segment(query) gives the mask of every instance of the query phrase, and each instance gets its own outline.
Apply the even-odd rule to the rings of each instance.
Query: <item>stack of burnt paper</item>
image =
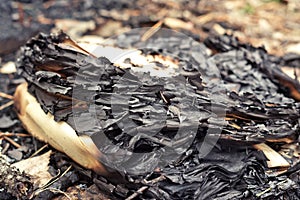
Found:
[[[150,32],[137,30],[116,37],[110,40],[110,45],[100,45],[92,51],[80,46],[63,33],[47,35],[41,34],[31,39],[19,52],[18,63],[19,72],[27,81],[28,91],[37,101],[45,114],[52,115],[57,123],[66,122],[78,135],[89,139],[89,143],[85,142],[85,148],[91,148],[99,153],[92,155],[102,164],[104,169],[94,170],[108,178],[95,180],[100,188],[110,192],[112,196],[121,198],[160,199],[194,199],[265,198],[285,197],[296,198],[300,195],[298,173],[299,166],[295,157],[284,154],[283,147],[298,142],[299,132],[300,86],[298,82],[285,74],[270,55],[263,49],[240,43],[234,38],[227,35],[207,38],[204,43],[200,43],[184,35],[167,30],[160,30],[150,37],[145,37]],[[28,131],[35,130],[27,120],[32,113],[28,110],[27,117],[21,119]],[[35,120],[39,127],[47,126],[47,121]],[[52,132],[43,131],[49,137]],[[65,152],[71,150],[58,149]]]

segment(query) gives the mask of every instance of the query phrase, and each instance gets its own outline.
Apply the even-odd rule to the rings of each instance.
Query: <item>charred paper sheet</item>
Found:
[[[297,141],[299,126],[299,83],[285,75],[264,49],[241,44],[234,38],[228,35],[207,38],[206,43],[199,43],[181,34],[162,29],[145,41],[141,40],[144,31],[133,31],[113,38],[112,51],[120,56],[103,57],[99,49],[90,53],[78,47],[64,33],[48,35],[40,34],[29,41],[19,52],[18,69],[29,85],[29,91],[38,101],[45,112],[54,115],[56,121],[65,121],[75,129],[78,135],[86,135],[92,138],[97,147],[105,156],[99,158],[107,167],[119,172],[121,177],[128,183],[110,190],[115,197],[126,197],[137,194],[142,199],[210,199],[248,198],[265,197],[272,198],[282,196],[296,198],[299,194],[298,180],[292,178],[290,169],[297,170],[297,165],[291,158],[288,162],[292,167],[288,169],[283,165],[285,172],[275,176],[268,173],[267,159],[264,153],[255,149],[253,145],[267,143],[274,147],[283,143]],[[96,180],[101,187],[109,186],[105,180]]]

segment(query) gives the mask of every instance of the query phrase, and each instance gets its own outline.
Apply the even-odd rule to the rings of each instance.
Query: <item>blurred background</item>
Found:
[[[2,60],[6,60],[5,55],[13,52],[21,45],[31,37],[41,31],[48,33],[53,31],[62,30],[69,34],[74,40],[84,35],[96,35],[105,38],[127,31],[133,28],[144,27],[150,27],[159,22],[162,27],[171,28],[192,36],[196,39],[202,40],[209,34],[222,34],[226,33],[235,35],[243,42],[250,43],[255,46],[264,46],[270,54],[283,55],[289,52],[300,53],[300,0],[229,0],[225,1],[217,0],[197,0],[193,1],[181,0],[168,0],[164,1],[152,0],[136,0],[132,1],[124,0],[41,0],[37,1],[29,0],[20,0],[18,1],[3,1],[0,6],[0,52]]]

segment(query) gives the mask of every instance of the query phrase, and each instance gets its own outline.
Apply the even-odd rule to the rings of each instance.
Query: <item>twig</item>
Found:
[[[0,132],[0,139],[3,138],[13,145],[17,148],[19,148],[22,146],[20,145],[16,142],[10,138],[8,138],[13,136],[22,137],[29,137],[30,135],[22,133],[6,133]]]
[[[51,180],[46,184],[45,185],[40,188],[43,189],[47,188],[57,181],[67,173],[72,167],[72,165],[71,165],[61,174],[59,174]]]
[[[154,25],[142,35],[141,40],[143,42],[147,40],[157,32],[161,27],[164,21],[163,19],[161,20]]]
[[[84,52],[85,53],[86,53],[92,57],[97,58],[97,56],[96,56],[90,52],[84,49],[73,40],[69,37],[67,36],[66,36],[63,42],[65,44],[71,45],[72,47]]]
[[[66,195],[66,193],[55,188],[49,188],[51,185],[57,181],[67,173],[72,167],[72,165],[70,165],[64,172],[60,174],[60,171],[57,176],[53,178],[47,183],[43,186],[34,191],[31,197],[30,198],[30,199],[37,195],[41,192],[45,191],[46,190],[50,190],[51,192],[51,190],[62,193]],[[69,197],[68,195],[67,197]]]
[[[9,99],[13,99],[14,97],[8,94],[1,92],[0,93],[0,97],[6,98]]]
[[[43,146],[31,155],[30,158],[35,156],[43,150],[48,147],[48,144],[46,144]]]
[[[162,175],[149,181],[145,180],[143,180],[145,184],[153,184],[166,179],[166,177]]]
[[[6,136],[3,136],[3,138],[9,142],[14,146],[17,148],[20,148],[22,146],[10,138]]]
[[[10,143],[6,143],[4,147],[3,147],[1,152],[0,155],[3,154],[5,154],[9,148],[10,147]],[[1,138],[0,137],[0,139],[1,139]]]
[[[126,200],[131,200],[138,196],[138,195],[142,194],[142,192],[146,190],[147,188],[148,190],[148,186],[144,186],[142,187],[138,190],[128,197],[127,196]]]
[[[160,91],[160,94],[163,100],[166,104],[169,104],[169,102],[164,95],[162,91]]]
[[[126,200],[131,200],[135,198],[139,195],[143,193],[142,192],[146,190],[147,188],[148,190],[148,186],[144,186],[142,187],[138,190],[128,197],[127,196]],[[165,176],[162,175],[149,181],[145,180],[142,181],[146,184],[152,184],[156,183],[165,179]]]
[[[7,133],[0,132],[0,138],[5,136],[10,137],[14,136],[21,137],[30,137],[31,135],[23,133],[11,133],[5,132]]]
[[[0,105],[0,110],[6,109],[5,108],[10,106],[14,104],[14,103],[13,99],[12,101],[10,101],[6,103],[1,106]]]

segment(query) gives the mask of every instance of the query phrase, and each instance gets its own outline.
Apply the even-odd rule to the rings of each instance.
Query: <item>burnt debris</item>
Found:
[[[132,48],[139,49],[144,57],[151,56],[159,56],[165,59],[171,59],[177,66],[171,75],[159,76],[137,70],[140,66],[136,66],[132,57],[125,55],[126,67],[120,67],[105,57],[93,57],[75,47],[65,44],[63,39],[66,35],[53,35],[40,34],[29,41],[20,50],[17,65],[20,73],[28,83],[29,92],[38,100],[44,112],[53,114],[56,121],[65,121],[75,129],[78,135],[89,135],[105,157],[100,158],[102,163],[120,172],[127,182],[119,185],[103,178],[97,179],[96,183],[108,190],[116,197],[124,198],[135,195],[142,199],[208,199],[276,198],[274,197],[298,198],[300,192],[298,180],[291,173],[277,174],[268,173],[267,159],[263,153],[253,148],[253,144],[267,143],[271,146],[281,145],[285,141],[298,141],[299,131],[299,83],[282,72],[279,66],[265,50],[240,43],[237,39],[227,35],[207,38],[205,42],[200,44],[193,40],[159,32],[144,42],[140,41],[141,35],[133,32],[116,37],[114,46],[121,49]],[[163,72],[169,67],[165,63],[156,61],[155,66]],[[216,142],[207,153],[203,150],[203,146]],[[292,167],[297,164],[291,159],[287,159]]]

